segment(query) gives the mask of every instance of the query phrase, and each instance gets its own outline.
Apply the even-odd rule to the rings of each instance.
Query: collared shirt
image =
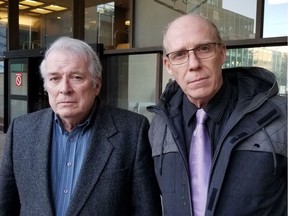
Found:
[[[202,109],[207,113],[208,117],[206,124],[208,128],[208,132],[211,140],[212,146],[212,154],[215,150],[218,142],[223,132],[223,129],[227,122],[237,102],[237,94],[230,84],[224,80],[224,82],[221,88],[207,106]],[[195,115],[198,109],[198,107],[189,101],[185,95],[183,101],[182,113],[183,117],[183,125],[186,142],[187,149],[189,153],[192,134],[195,127]]]
[[[83,123],[75,127],[70,133],[65,130],[63,126],[59,117],[55,115],[53,126],[52,148],[51,155],[51,177],[52,195],[54,199],[54,203],[55,211],[57,216],[64,216],[66,212],[75,188],[82,164],[84,160],[89,143],[88,143],[91,131],[91,116]]]

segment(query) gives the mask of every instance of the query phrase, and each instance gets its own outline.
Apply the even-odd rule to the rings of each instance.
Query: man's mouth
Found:
[[[207,79],[207,77],[201,77],[203,78],[198,78],[194,80],[190,81],[190,83],[196,83],[201,82]]]

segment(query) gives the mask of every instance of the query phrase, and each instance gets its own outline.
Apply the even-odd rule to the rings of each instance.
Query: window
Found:
[[[264,28],[263,37],[272,37],[287,36],[288,34],[288,1],[286,0],[265,0],[264,21]]]
[[[146,110],[146,106],[153,105],[156,103],[157,93],[156,87],[157,85],[157,71],[160,69],[158,64],[160,53],[151,53],[149,54],[135,54],[127,55],[107,56],[106,65],[107,70],[104,76],[107,76],[107,89],[102,89],[107,91],[107,98],[105,103],[109,105],[126,109],[139,113],[143,114],[151,120],[152,114]]]
[[[103,44],[105,49],[114,49],[129,48],[130,46],[129,36],[130,26],[130,19],[131,21],[129,10],[129,0],[122,1],[118,0],[112,2],[108,2],[104,4],[98,4],[89,0],[86,0],[85,11],[85,41],[91,44],[95,44],[99,43]]]
[[[275,74],[278,83],[279,91],[279,95],[287,95],[288,91],[287,70],[288,72],[288,47],[283,46],[281,47],[261,47],[253,48],[231,49],[227,50],[227,58],[223,68],[237,67],[240,66],[257,66],[265,68],[269,70]]]

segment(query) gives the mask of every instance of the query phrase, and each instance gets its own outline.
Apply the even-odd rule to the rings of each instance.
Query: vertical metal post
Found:
[[[7,47],[7,51],[19,49],[19,10],[18,1],[10,1],[12,0],[8,1],[8,24]]]
[[[72,19],[73,25],[73,38],[78,38],[76,39],[84,40],[85,35],[84,34],[85,15],[85,1],[83,0],[73,0],[73,8],[72,13],[73,21]]]

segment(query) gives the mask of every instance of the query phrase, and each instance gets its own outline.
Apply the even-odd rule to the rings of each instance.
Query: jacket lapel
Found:
[[[111,136],[117,132],[117,130],[112,120],[112,117],[101,109],[100,109],[95,120],[91,133],[90,144],[87,150],[86,157],[84,160],[76,186],[67,211],[67,216],[78,215],[85,203],[98,180],[108,161],[113,150],[113,146],[109,139]]]

